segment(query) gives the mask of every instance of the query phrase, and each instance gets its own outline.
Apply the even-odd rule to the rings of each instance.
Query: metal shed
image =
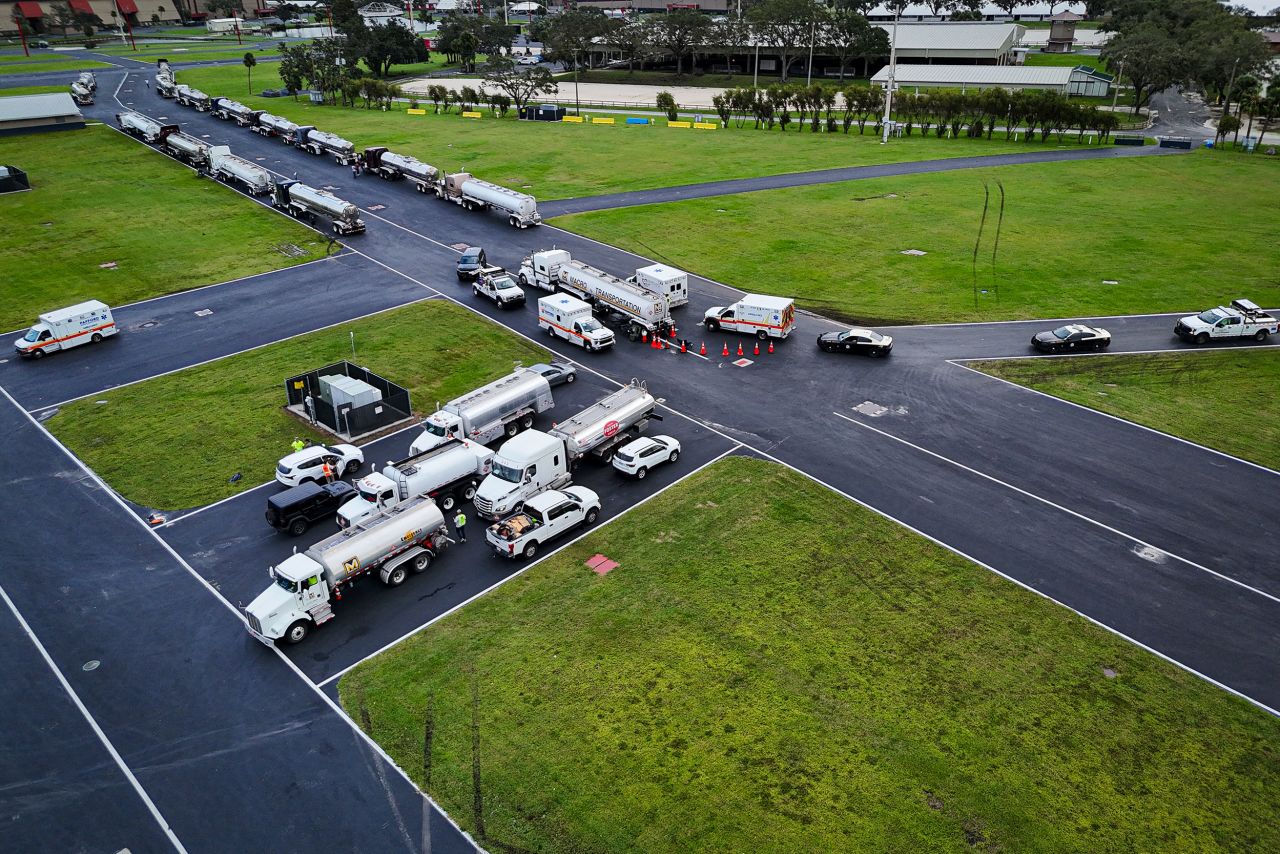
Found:
[[[79,129],[85,127],[85,119],[68,93],[49,94],[20,96],[0,98],[0,135],[13,135],[46,131]]]

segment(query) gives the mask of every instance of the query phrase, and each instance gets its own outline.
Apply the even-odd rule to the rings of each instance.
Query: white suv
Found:
[[[339,444],[332,446],[316,445],[288,455],[279,461],[274,478],[283,485],[291,487],[308,482],[325,483],[324,464],[328,463],[334,480],[356,472],[365,461],[359,448],[349,444]]]
[[[669,436],[660,435],[651,437],[643,437],[628,443],[614,453],[612,460],[613,467],[624,474],[632,475],[638,479],[643,479],[650,468],[665,462],[676,462],[680,454],[681,446],[677,440]]]

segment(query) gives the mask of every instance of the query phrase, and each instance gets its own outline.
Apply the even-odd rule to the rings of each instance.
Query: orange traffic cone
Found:
[[[727,358],[730,354],[730,352],[726,341],[723,346],[722,356]]]
[[[753,354],[757,356],[760,355],[760,348],[758,342],[757,342],[754,347]]]
[[[673,339],[674,341],[675,335],[675,331],[676,331],[674,327],[670,327],[668,333],[668,338]]]
[[[742,344],[740,342],[737,349],[737,355],[740,357],[744,355],[743,348]]]
[[[705,345],[705,341],[703,341],[700,346],[699,355],[706,357],[707,351]]]
[[[769,340],[767,352],[771,354],[774,352],[774,345],[772,340]]]
[[[647,343],[649,342],[647,330],[642,330],[642,343]]]
[[[684,354],[687,352],[687,348],[685,340],[681,339],[680,344],[680,353]]]

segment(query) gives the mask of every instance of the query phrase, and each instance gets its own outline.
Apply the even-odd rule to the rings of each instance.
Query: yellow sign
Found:
[[[343,569],[349,574],[357,571],[360,567],[360,561],[358,557],[353,557],[343,562]]]
[[[569,116],[567,115],[562,117],[562,122],[583,123],[584,121],[583,117],[579,116]]]
[[[615,118],[597,118],[593,117],[591,120],[592,125],[593,124],[611,125],[615,124]]]
[[[461,116],[465,118],[482,118],[482,113],[474,111],[461,112]]]
[[[671,128],[690,128],[692,125],[692,123],[687,121],[668,121],[667,126]]]
[[[407,112],[410,115],[425,115],[427,110],[423,109],[408,109]]]
[[[698,122],[700,123],[694,123],[693,127],[697,129],[718,129],[718,125],[715,123]]]
[[[296,380],[293,384],[295,390],[301,390],[304,386],[304,382],[300,380]]]

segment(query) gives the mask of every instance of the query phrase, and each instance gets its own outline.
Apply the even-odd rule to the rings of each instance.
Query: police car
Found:
[[[1035,349],[1045,352],[1060,352],[1090,349],[1104,349],[1111,344],[1111,334],[1105,329],[1095,328],[1080,324],[1068,324],[1049,331],[1039,333],[1034,336],[1031,343]]]

